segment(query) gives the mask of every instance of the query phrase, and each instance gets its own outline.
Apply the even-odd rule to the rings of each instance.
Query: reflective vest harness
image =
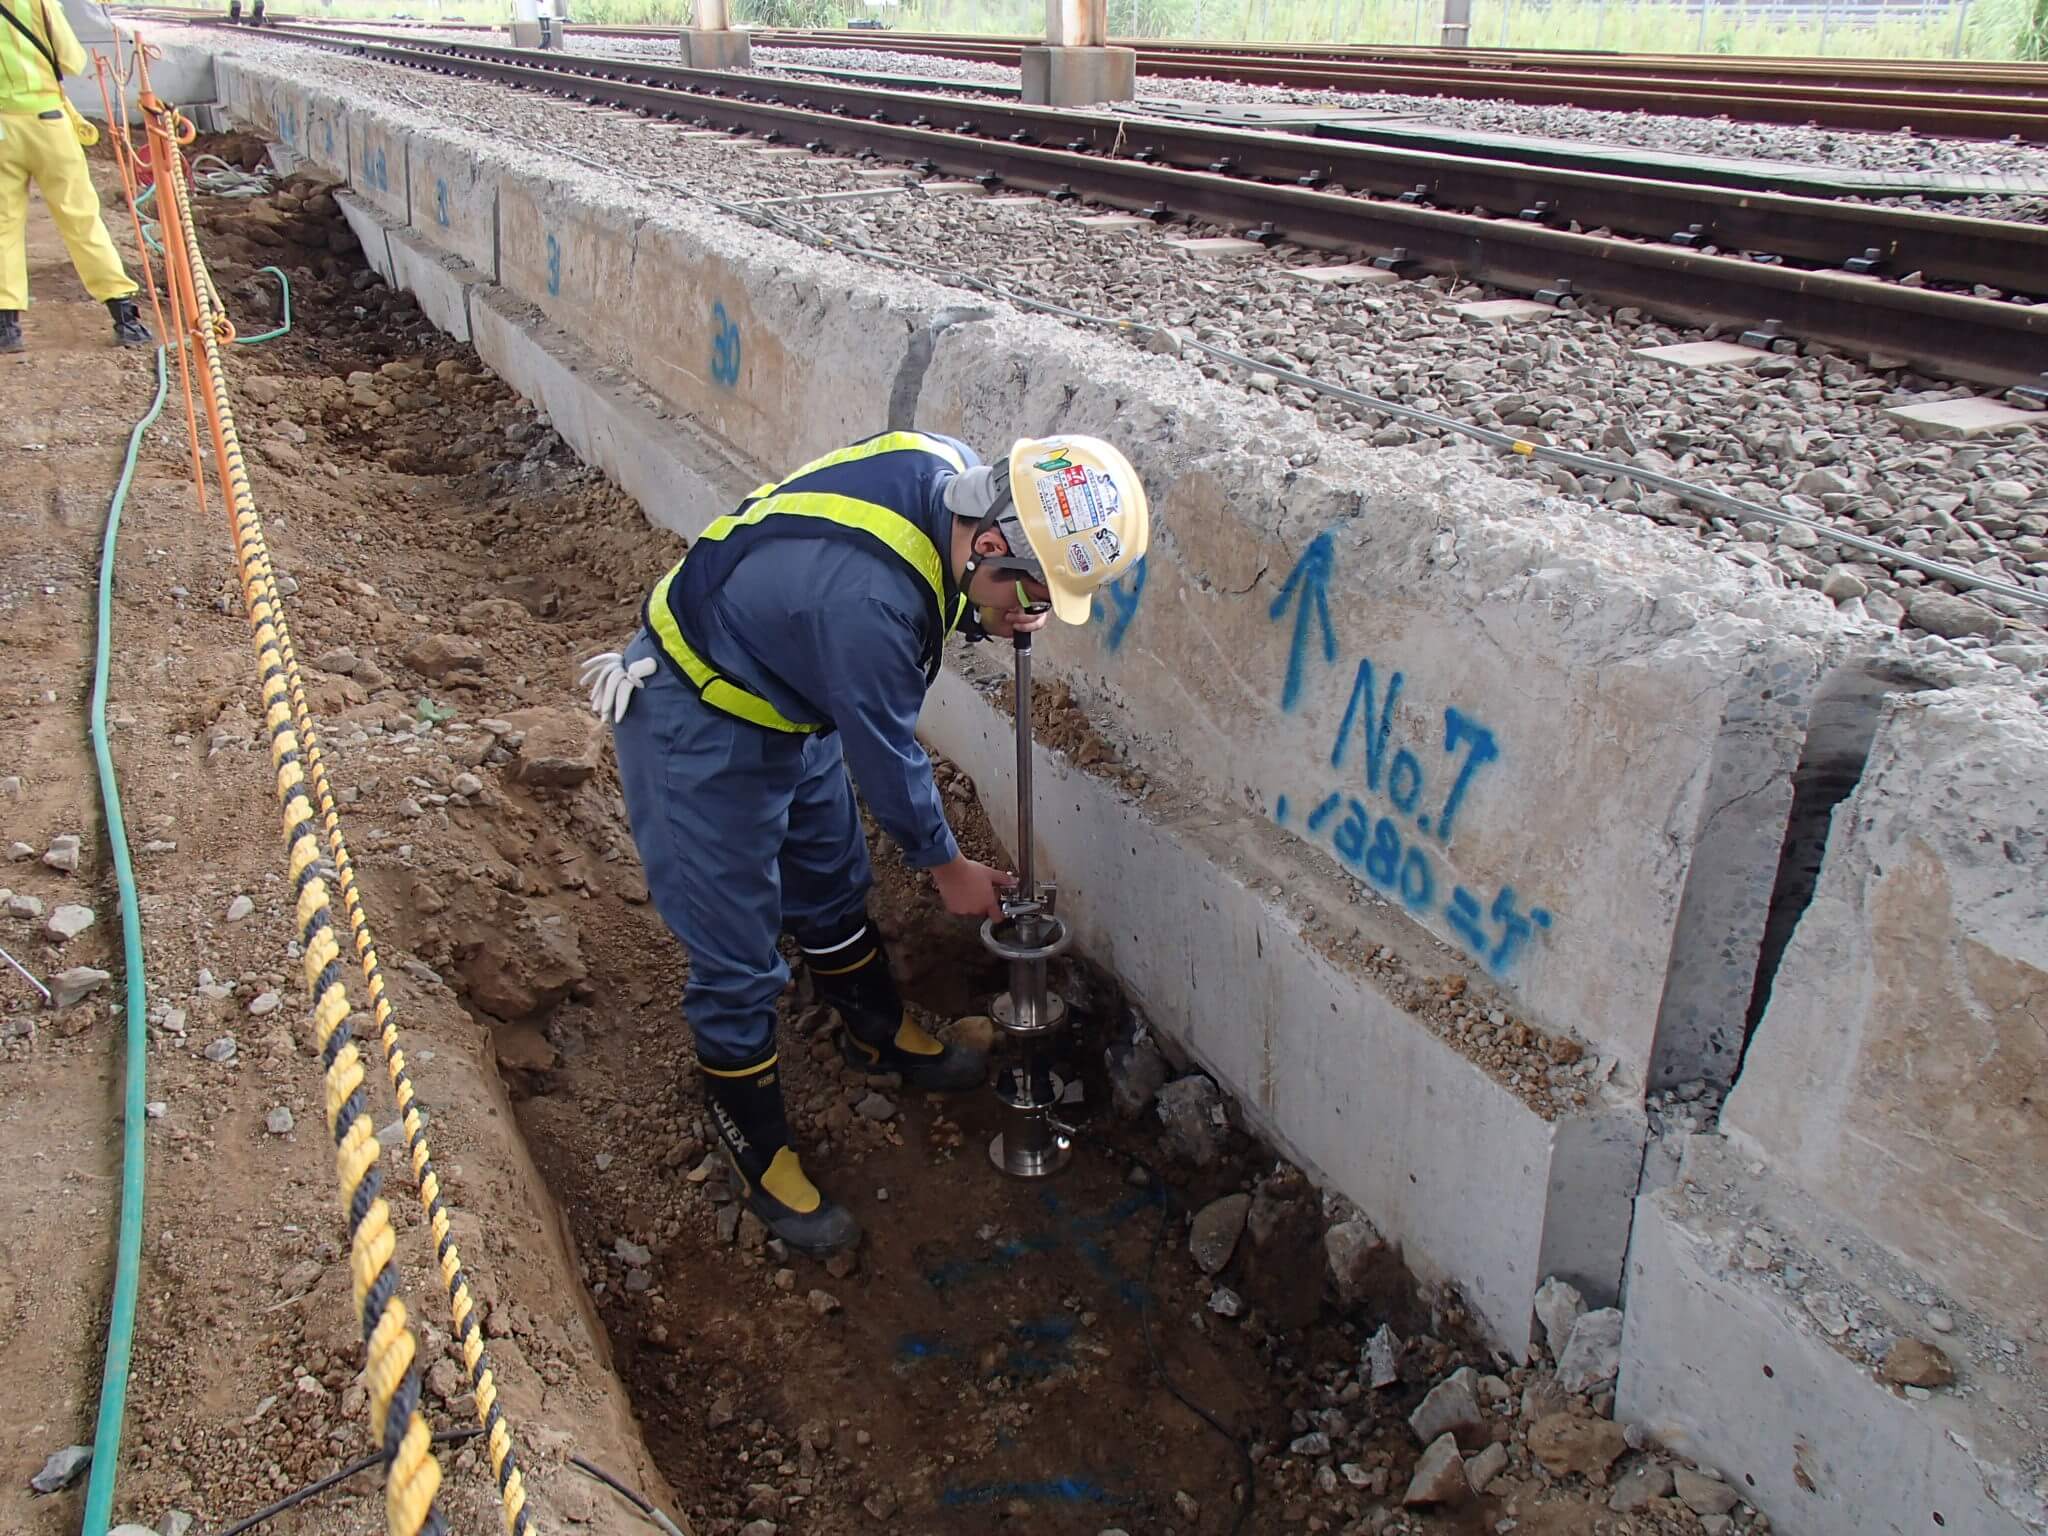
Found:
[[[945,556],[924,528],[897,508],[929,505],[931,484],[940,474],[960,474],[968,467],[961,453],[945,441],[912,431],[877,435],[810,462],[784,480],[763,485],[748,496],[732,514],[715,520],[652,590],[644,618],[665,657],[707,705],[743,722],[778,732],[805,734],[829,730],[827,723],[791,721],[768,700],[719,673],[688,636],[694,616],[719,589],[745,554],[769,541],[785,538],[829,538],[864,544],[893,556],[916,575],[931,597],[922,662],[928,686],[939,670],[944,639],[959,623],[967,605],[964,595],[950,591]]]

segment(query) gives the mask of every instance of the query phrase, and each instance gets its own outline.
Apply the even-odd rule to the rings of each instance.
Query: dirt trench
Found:
[[[1419,1450],[1403,1416],[1452,1367],[1502,1368],[1470,1342],[1455,1296],[1417,1297],[1387,1246],[1368,1236],[1339,1285],[1324,1257],[1329,1213],[1306,1181],[1228,1123],[1167,1143],[1143,1093],[1119,1115],[1103,1053],[1133,1022],[1113,985],[1079,967],[1058,978],[1080,1013],[1069,1071],[1082,1083],[1085,1144],[1067,1174],[1041,1185],[1004,1182],[987,1165],[992,1099],[930,1100],[840,1066],[826,1016],[789,994],[782,1029],[792,1116],[812,1174],[856,1212],[870,1236],[857,1257],[822,1266],[782,1255],[734,1202],[699,1109],[679,1002],[686,961],[647,903],[606,743],[573,689],[577,660],[629,638],[646,588],[681,547],[570,453],[542,419],[363,267],[330,198],[306,182],[250,205],[201,199],[201,226],[218,282],[245,333],[273,322],[272,262],[293,274],[294,334],[231,359],[241,427],[387,971],[432,1046],[414,1056],[445,1174],[490,1284],[492,1348],[517,1357],[513,1418],[560,1458],[565,1420],[627,1434],[588,1379],[608,1361],[624,1383],[659,1475],[697,1536],[862,1532],[1202,1533],[1228,1530],[1248,1490],[1239,1453],[1173,1398],[1154,1357],[1250,1451],[1254,1531],[1490,1531],[1513,1509],[1526,1532],[1591,1530],[1585,1500],[1471,1498],[1444,1512],[1400,1509]],[[144,469],[137,530],[154,608],[133,618],[123,670],[153,698],[138,726],[193,872],[158,889],[151,971],[221,970],[156,1038],[170,1060],[165,1152],[193,1192],[223,1153],[238,1182],[156,1221],[128,1501],[143,1520],[179,1503],[217,1524],[324,1470],[353,1444],[361,1408],[323,1159],[308,1137],[272,1203],[263,1104],[281,1102],[318,1125],[304,1043],[248,1017],[266,991],[292,992],[280,953],[287,932],[246,639],[218,528],[180,525],[178,440],[159,433]],[[974,938],[876,836],[876,910],[912,1001],[938,1026],[982,1014],[1003,981]],[[241,1097],[186,1116],[177,1093],[209,1072],[196,1047],[233,1025],[242,1038]],[[1214,1275],[1190,1261],[1186,1215],[1239,1194],[1245,1228]],[[464,1129],[506,1109],[515,1117],[532,1165],[465,1168]],[[963,846],[1000,860],[973,783],[943,762],[938,776]],[[371,1530],[376,1499],[359,1489],[275,1522],[277,1531]],[[1367,1385],[1363,1346],[1383,1323],[1407,1341],[1396,1383]],[[478,1063],[490,1087],[436,1101],[435,1053]],[[581,1285],[533,1262],[546,1226],[567,1231]],[[463,1423],[467,1401],[445,1371],[430,1380],[437,1423]],[[257,895],[246,939],[226,938],[218,914],[238,889]],[[205,1329],[244,1341],[250,1357],[226,1373]],[[254,164],[261,145],[230,139],[205,147]],[[588,1493],[559,1506],[573,1526],[598,1516]],[[416,1270],[407,1279],[428,1319],[441,1309]],[[428,1324],[428,1361],[441,1365],[448,1341]],[[602,1447],[630,1473],[634,1454],[616,1437]],[[180,1264],[198,1223],[206,1262]],[[268,1217],[237,1224],[251,1190]]]

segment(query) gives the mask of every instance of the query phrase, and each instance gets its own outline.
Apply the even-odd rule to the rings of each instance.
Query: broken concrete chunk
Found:
[[[590,778],[597,770],[603,738],[595,721],[586,711],[566,708],[534,708],[517,712],[507,721],[514,729],[503,739],[508,748],[518,736],[520,757],[515,773],[520,782],[540,787],[571,788]]]
[[[81,841],[78,836],[67,834],[54,838],[44,855],[42,862],[49,867],[65,873],[73,873],[78,869],[81,855]]]
[[[647,1247],[633,1242],[623,1236],[616,1238],[613,1251],[615,1257],[630,1267],[643,1267],[649,1265],[652,1260],[651,1250]]]
[[[1470,1367],[1463,1367],[1436,1385],[1409,1416],[1409,1423],[1420,1444],[1429,1445],[1448,1433],[1455,1436],[1462,1448],[1476,1449],[1485,1444],[1488,1438],[1486,1422],[1476,1394],[1476,1372]]]
[[[1537,1291],[1534,1301],[1535,1313],[1544,1330],[1545,1340],[1554,1358],[1560,1359],[1573,1327],[1586,1310],[1583,1296],[1574,1286],[1554,1276],[1547,1279]]]
[[[1366,1362],[1369,1372],[1370,1385],[1377,1389],[1399,1384],[1399,1364],[1403,1343],[1388,1325],[1382,1324],[1370,1339],[1366,1348]]]
[[[1618,1309],[1606,1308],[1584,1314],[1574,1324],[1564,1350],[1558,1357],[1557,1382],[1565,1391],[1576,1393],[1590,1392],[1614,1380],[1618,1374],[1623,1321],[1623,1314]]]
[[[1237,1193],[1220,1198],[1204,1207],[1194,1218],[1189,1240],[1190,1251],[1196,1263],[1205,1274],[1216,1275],[1229,1263],[1245,1227],[1251,1200],[1249,1194]]]
[[[1144,1113],[1171,1074],[1168,1064],[1149,1038],[1137,1037],[1105,1048],[1104,1056],[1110,1079],[1113,1103],[1119,1116],[1132,1121]]]
[[[1164,1130],[1163,1141],[1168,1152],[1178,1160],[1207,1168],[1222,1153],[1224,1122],[1221,1092],[1213,1081],[1197,1073],[1166,1084],[1156,1095],[1156,1109]]]
[[[1447,1433],[1430,1445],[1421,1458],[1402,1501],[1409,1507],[1458,1504],[1470,1497],[1470,1484],[1454,1437]]]
[[[1340,1298],[1346,1306],[1354,1305],[1364,1298],[1376,1263],[1387,1251],[1384,1240],[1368,1219],[1361,1215],[1332,1225],[1325,1233],[1324,1244],[1329,1274]]]

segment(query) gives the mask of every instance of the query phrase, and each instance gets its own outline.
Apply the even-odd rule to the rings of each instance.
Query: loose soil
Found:
[[[1321,1200],[1235,1129],[1207,1167],[1171,1163],[1152,1120],[1114,1117],[1101,1046],[1131,1023],[1112,985],[1078,967],[1056,978],[1080,1013],[1072,1063],[1088,1133],[1071,1170],[1047,1184],[1005,1183],[986,1164],[992,1100],[934,1101],[839,1066],[829,1014],[787,998],[783,1041],[792,1114],[811,1172],[858,1215],[870,1237],[856,1258],[821,1266],[783,1256],[737,1208],[706,1134],[678,1004],[686,960],[648,905],[605,742],[573,690],[578,659],[629,639],[646,586],[680,549],[411,303],[366,274],[329,197],[300,182],[248,205],[201,199],[201,228],[218,283],[245,334],[273,323],[273,262],[291,272],[298,328],[230,358],[238,418],[370,912],[545,1528],[643,1529],[563,1459],[591,1457],[707,1533],[1222,1532],[1245,1488],[1236,1455],[1165,1390],[1146,1347],[1253,1451],[1257,1531],[1698,1530],[1683,1511],[1613,1521],[1601,1490],[1551,1484],[1500,1410],[1509,1468],[1486,1496],[1442,1514],[1398,1510],[1418,1451],[1403,1415],[1458,1363],[1503,1370],[1469,1342],[1455,1296],[1418,1297],[1383,1247],[1345,1298],[1325,1278]],[[317,1073],[296,974],[270,766],[256,731],[254,664],[219,507],[195,508],[174,370],[172,407],[147,439],[121,545],[111,714],[140,875],[151,1006],[150,1193],[134,1383],[117,1516],[152,1523],[179,1507],[210,1531],[359,1453],[368,1436]],[[31,353],[0,364],[10,474],[0,484],[0,778],[22,776],[5,835],[31,848],[0,880],[45,902],[87,901],[100,920],[60,951],[31,919],[0,916],[0,941],[40,974],[83,962],[118,969],[117,917],[84,741],[95,545],[126,429],[149,396],[144,358],[111,350],[40,212],[31,217]],[[0,1528],[50,1536],[76,1527],[79,1492],[31,1503],[21,1485],[52,1449],[90,1438],[118,1177],[119,983],[63,1014],[42,1014],[12,977],[1,983],[0,1192],[0,1446],[15,1473],[0,1500]],[[977,1033],[1002,974],[878,837],[876,908],[911,999],[937,1026]],[[413,1200],[395,1152],[384,1160],[437,1428],[470,1422]],[[1184,1212],[1257,1190],[1253,1229],[1213,1279],[1189,1261]],[[269,1532],[373,1532],[383,1524],[369,1477],[270,1523]],[[474,1446],[449,1454],[445,1504],[456,1530],[492,1530],[496,1504]],[[941,790],[969,851],[1002,858],[966,776],[940,763]],[[1369,1388],[1360,1349],[1383,1321],[1409,1342],[1397,1386]],[[66,877],[38,857],[60,833],[82,834],[86,861]],[[261,146],[226,139],[203,147],[253,165]],[[1237,1317],[1208,1309],[1219,1284],[1242,1298]],[[1335,1451],[1288,1448],[1318,1430]],[[1503,1403],[1529,1373],[1504,1369]],[[232,1034],[232,1063],[203,1053]]]

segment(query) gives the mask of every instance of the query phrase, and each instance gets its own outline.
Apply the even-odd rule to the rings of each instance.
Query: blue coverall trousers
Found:
[[[712,709],[663,661],[641,687],[614,733],[624,797],[652,902],[689,954],[691,968],[682,1001],[701,1063],[717,1069],[751,1065],[770,1051],[777,1022],[776,1004],[790,977],[777,945],[783,930],[816,949],[858,927],[873,880],[863,829],[837,735],[792,735],[751,726]],[[624,653],[628,663],[661,654],[644,628]]]

